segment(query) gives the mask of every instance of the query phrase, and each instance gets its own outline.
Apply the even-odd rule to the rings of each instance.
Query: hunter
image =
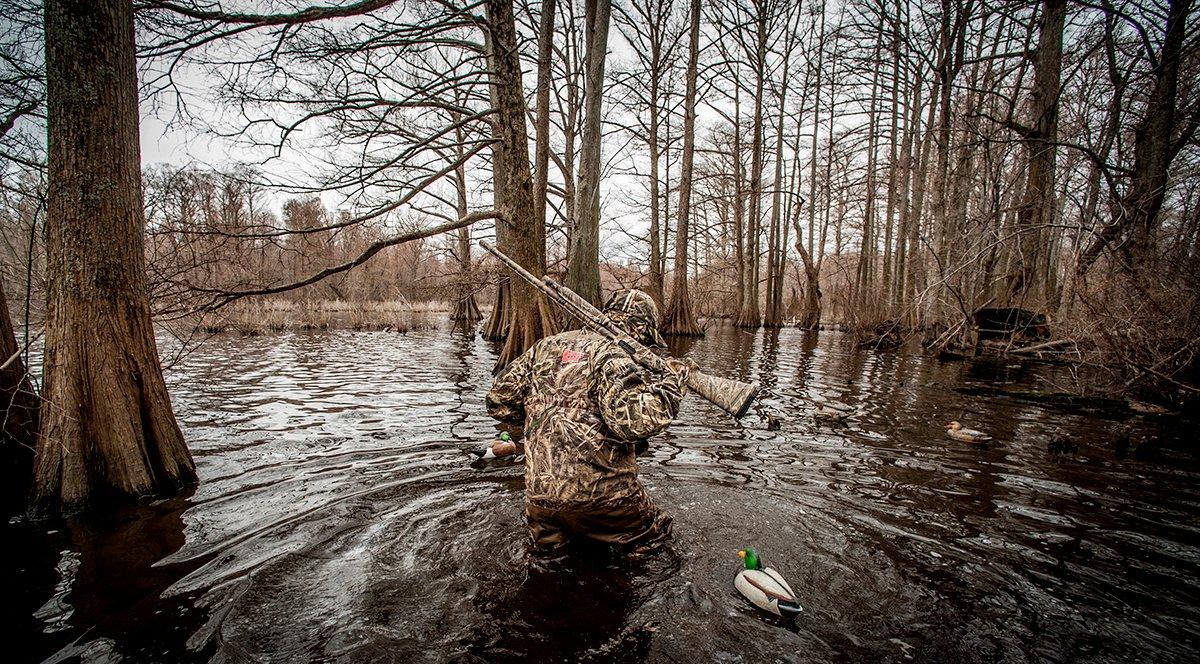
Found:
[[[486,399],[490,416],[502,420],[524,421],[526,513],[531,542],[536,552],[553,553],[575,538],[637,548],[655,546],[670,534],[671,518],[656,507],[638,479],[636,456],[637,444],[665,429],[677,415],[691,365],[677,360],[668,361],[668,370],[660,374],[638,365],[614,343],[588,330],[572,330],[541,340],[512,363],[497,378]],[[657,329],[658,312],[652,297],[639,290],[619,290],[612,295],[603,309],[613,322],[646,346],[664,346]]]

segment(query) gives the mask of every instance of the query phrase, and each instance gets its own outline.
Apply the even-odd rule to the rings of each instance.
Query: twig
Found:
[[[44,327],[32,338],[27,341],[24,346],[9,356],[3,364],[0,364],[0,372],[6,369],[21,356],[24,351],[33,343],[37,341],[44,333]]]
[[[1077,342],[1072,339],[1059,339],[1030,346],[1018,348],[1006,351],[1011,354],[1032,353],[1047,349],[1074,344]]]

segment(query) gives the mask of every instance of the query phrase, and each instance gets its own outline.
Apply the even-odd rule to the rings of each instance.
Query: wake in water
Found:
[[[138,661],[445,661],[730,661],[895,660],[942,661],[1187,659],[1200,635],[1195,598],[1200,579],[1195,458],[1177,430],[1154,428],[1165,444],[1153,459],[1121,458],[1110,441],[1122,419],[965,388],[994,386],[1038,388],[1068,379],[1046,366],[1010,366],[990,362],[940,363],[925,357],[858,350],[840,335],[781,330],[751,334],[721,326],[700,341],[673,349],[721,375],[760,381],[778,428],[752,415],[738,424],[698,399],[688,398],[678,421],[639,458],[642,477],[657,504],[676,520],[667,548],[637,561],[584,552],[549,566],[531,564],[526,552],[522,466],[504,461],[473,468],[471,451],[499,433],[482,408],[495,350],[485,342],[435,331],[408,334],[343,332],[214,338],[167,376],[203,482],[194,495],[59,528],[6,524],[6,587],[19,589],[5,616],[21,661],[128,658]],[[739,550],[752,545],[785,573],[805,612],[789,620],[765,614],[733,590]],[[996,438],[987,448],[949,439],[943,426],[955,419]],[[1047,444],[1059,429],[1071,430],[1077,448],[1053,453]],[[819,404],[836,404],[843,419],[813,418]],[[1160,427],[1152,417],[1136,426]]]

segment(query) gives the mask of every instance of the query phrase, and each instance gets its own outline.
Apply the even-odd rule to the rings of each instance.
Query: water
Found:
[[[582,554],[548,570],[529,566],[525,557],[521,466],[508,463],[472,468],[468,452],[498,431],[482,407],[496,350],[489,343],[440,331],[299,333],[260,337],[218,336],[168,371],[175,409],[195,455],[202,483],[194,494],[96,519],[4,526],[5,640],[17,661],[706,661],[1156,661],[1195,659],[1200,633],[1200,543],[1194,427],[1134,419],[1135,431],[1164,441],[1157,453],[1134,457],[1114,450],[1113,434],[1128,414],[1046,405],[994,393],[993,387],[1051,389],[1071,382],[1067,369],[986,361],[942,363],[918,354],[859,352],[847,337],[788,330],[751,334],[724,327],[674,349],[722,375],[761,380],[769,404],[785,416],[777,432],[752,415],[739,424],[693,396],[640,463],[649,492],[676,521],[670,547],[642,561]],[[789,579],[806,611],[788,622],[755,609],[732,590],[739,549],[750,544]],[[983,449],[947,439],[941,426],[951,418],[990,432],[998,442]],[[812,421],[815,402],[845,404],[852,413],[845,426]],[[1076,452],[1052,454],[1047,443],[1059,427],[1074,435]]]

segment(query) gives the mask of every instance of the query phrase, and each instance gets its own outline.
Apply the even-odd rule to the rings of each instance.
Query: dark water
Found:
[[[641,461],[644,481],[659,504],[676,518],[670,549],[638,562],[581,554],[558,568],[540,570],[525,563],[521,466],[470,467],[466,452],[497,433],[481,407],[495,353],[488,343],[433,330],[408,334],[344,332],[215,338],[168,373],[176,410],[197,460],[202,483],[194,495],[125,511],[111,517],[46,526],[11,523],[4,527],[4,613],[10,661],[629,661],[1158,661],[1195,659],[1200,635],[1200,496],[1192,426],[1133,419],[1136,433],[1162,442],[1135,456],[1114,450],[1113,433],[1130,415],[1052,406],[992,393],[992,387],[1053,389],[1072,380],[1066,369],[985,361],[943,363],[918,355],[860,352],[840,334],[791,331],[751,335],[724,327],[681,351],[721,374],[759,379],[786,420],[777,432],[750,416],[740,425],[693,396],[678,420]],[[792,622],[765,615],[735,594],[736,550],[753,544],[797,591],[806,610]],[[941,425],[952,418],[989,431],[998,441],[984,450],[946,438]],[[845,426],[813,422],[813,403],[844,403],[853,413]],[[1047,450],[1059,427],[1071,433],[1079,449],[1062,455]]]

